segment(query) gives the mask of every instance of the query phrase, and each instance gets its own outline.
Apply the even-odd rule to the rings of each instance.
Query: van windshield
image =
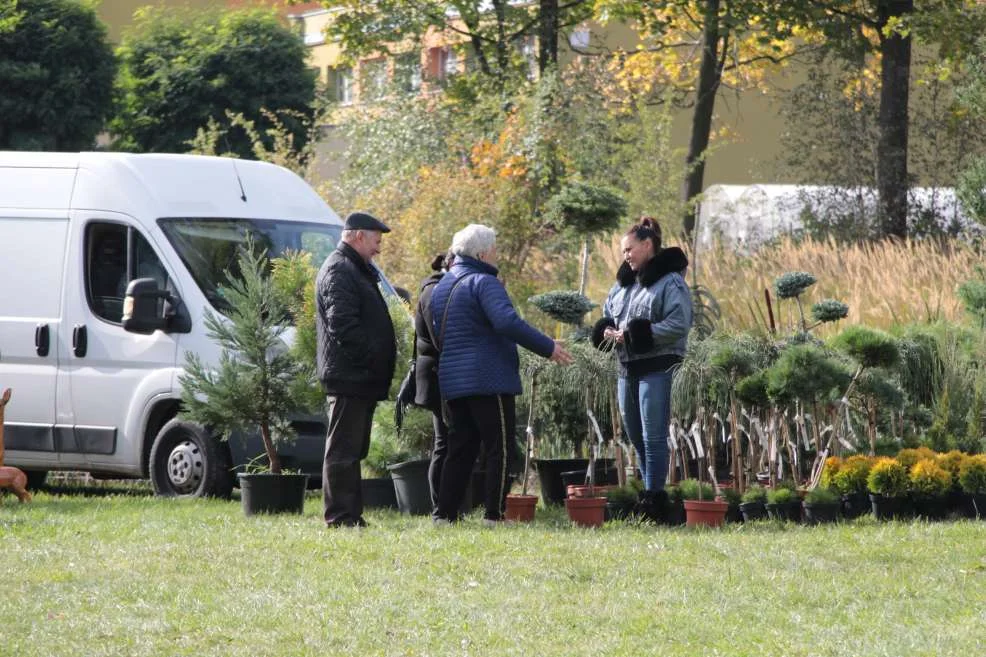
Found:
[[[163,218],[158,221],[163,231],[197,284],[213,307],[220,311],[226,310],[228,305],[219,290],[226,280],[226,270],[238,276],[238,247],[244,244],[248,236],[273,259],[289,251],[306,251],[312,254],[312,263],[317,269],[336,246],[341,234],[342,226],[327,223],[246,219]]]

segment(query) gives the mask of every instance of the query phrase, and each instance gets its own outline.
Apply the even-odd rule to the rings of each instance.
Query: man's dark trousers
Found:
[[[375,400],[331,394],[328,398],[328,428],[323,466],[323,506],[325,522],[330,526],[363,524],[362,514],[363,510],[361,475],[361,462],[368,454],[373,416],[376,404]]]
[[[465,397],[447,401],[449,418],[448,450],[440,482],[440,491],[436,517],[454,521],[458,519],[460,507],[470,481],[476,458],[482,447],[481,468],[485,470],[485,519],[502,521],[509,480],[508,473],[515,460],[516,442],[515,396],[502,394]]]

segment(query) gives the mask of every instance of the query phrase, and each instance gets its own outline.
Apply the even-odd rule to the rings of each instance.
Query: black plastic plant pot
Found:
[[[380,478],[363,478],[361,482],[364,508],[391,508],[395,509],[398,507],[393,478],[388,476]]]
[[[895,497],[885,497],[880,494],[870,493],[869,496],[874,517],[878,520],[891,520],[902,516],[902,499]]]
[[[840,502],[820,503],[814,503],[804,502],[804,512],[805,522],[810,525],[835,522],[838,518],[840,506]]]
[[[541,496],[545,504],[563,504],[566,497],[566,486],[562,479],[562,474],[566,472],[582,471],[582,480],[588,467],[588,459],[578,458],[569,458],[565,459],[538,459],[533,463],[539,479]],[[616,483],[618,477],[614,459],[597,459],[595,468],[596,484]]]
[[[414,515],[429,515],[432,511],[432,504],[428,476],[430,459],[416,459],[388,466],[393,482],[398,507],[403,514]]]
[[[761,502],[748,502],[739,504],[739,509],[745,522],[748,522],[765,519],[767,515],[765,504]]]
[[[308,475],[300,474],[242,473],[238,475],[241,492],[241,503],[245,515],[293,513],[301,514],[303,510],[307,485]]]
[[[941,520],[947,517],[949,510],[948,500],[943,496],[937,496],[933,497],[915,497],[913,500],[913,507],[915,515],[920,518],[931,521]]]
[[[871,512],[872,510],[870,501],[866,493],[854,493],[842,495],[842,505],[841,511],[844,518],[849,519],[853,519],[858,518]]]

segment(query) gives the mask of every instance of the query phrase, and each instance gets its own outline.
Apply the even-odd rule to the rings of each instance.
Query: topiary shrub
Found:
[[[971,494],[982,494],[986,493],[986,455],[971,455],[963,460],[959,472],[959,482],[964,492]]]
[[[904,466],[895,459],[887,457],[877,458],[867,477],[867,487],[869,492],[891,498],[900,497],[906,494],[909,485],[908,474]]]
[[[789,488],[776,488],[768,491],[767,490],[766,499],[767,504],[773,504],[777,505],[782,504],[787,504],[798,500],[798,496],[796,492]]]
[[[712,501],[715,497],[715,492],[712,485],[695,479],[688,479],[680,481],[678,485],[682,499],[687,500],[697,500]]]
[[[847,353],[865,368],[878,367],[892,368],[900,361],[900,348],[897,340],[888,334],[865,326],[858,325],[847,328],[832,341],[833,346]]]
[[[816,322],[823,323],[838,321],[848,316],[849,308],[847,304],[834,299],[825,299],[813,305],[811,309],[811,315]]]
[[[834,478],[842,466],[842,459],[837,456],[831,456],[825,460],[820,478],[820,485],[826,487],[830,487],[834,485]]]
[[[767,490],[758,484],[752,484],[743,494],[741,500],[744,503],[766,503],[767,497]]]
[[[623,198],[615,191],[608,188],[575,181],[564,184],[557,194],[550,198],[545,209],[545,217],[554,224],[568,228],[581,235],[615,229],[622,217],[626,215],[627,205]]]
[[[911,469],[909,474],[910,490],[914,495],[931,498],[944,496],[951,489],[952,476],[932,459],[924,459],[917,462]]]
[[[874,462],[874,458],[863,455],[853,455],[844,460],[839,469],[832,478],[830,485],[843,495],[850,495],[858,493],[865,493],[867,489],[867,478]]]
[[[823,486],[819,486],[807,492],[803,502],[810,504],[837,504],[840,500],[839,493],[833,489]]]
[[[788,272],[778,277],[775,281],[775,291],[780,299],[787,299],[797,297],[807,289],[816,283],[817,279],[811,273],[800,271],[795,272]]]
[[[793,404],[797,399],[805,403],[810,403],[842,390],[848,385],[850,375],[841,364],[829,356],[821,349],[813,345],[805,344],[790,347],[784,351],[775,363],[768,370],[767,394],[771,401],[779,405]]]
[[[938,465],[948,472],[951,478],[951,486],[953,490],[958,490],[960,486],[959,481],[959,476],[962,464],[969,457],[964,452],[957,450],[952,450],[946,453],[938,455],[937,460]]]
[[[765,369],[739,380],[735,385],[734,389],[738,399],[745,404],[760,408],[764,408],[769,407],[770,401],[767,393],[768,379],[768,370]]]
[[[562,323],[576,326],[582,323],[584,315],[597,306],[585,296],[574,291],[557,290],[530,297],[528,301],[537,308],[557,321]]]
[[[938,455],[934,451],[927,447],[922,446],[915,448],[906,448],[899,451],[895,459],[904,466],[905,470],[909,473],[911,469],[918,461],[926,459],[934,459]]]

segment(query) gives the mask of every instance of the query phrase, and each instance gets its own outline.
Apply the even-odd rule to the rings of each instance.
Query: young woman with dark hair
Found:
[[[690,291],[683,277],[688,261],[683,251],[678,247],[662,248],[661,226],[651,217],[644,216],[623,235],[621,246],[624,261],[616,275],[617,281],[609,293],[603,307],[603,317],[594,327],[592,339],[596,347],[615,346],[619,360],[618,397],[624,429],[635,449],[645,488],[641,498],[642,510],[652,518],[660,521],[666,513],[667,497],[664,489],[669,468],[668,445],[672,374],[683,358],[692,321],[692,305]]]

